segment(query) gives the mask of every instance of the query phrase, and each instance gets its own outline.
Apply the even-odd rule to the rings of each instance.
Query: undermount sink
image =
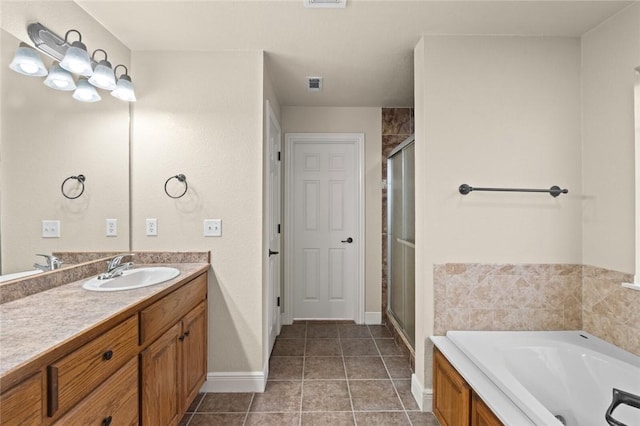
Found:
[[[124,271],[121,276],[108,279],[99,279],[95,277],[85,282],[82,287],[87,290],[96,291],[117,291],[135,289],[155,285],[172,279],[178,276],[181,272],[177,269],[172,267],[144,267]]]

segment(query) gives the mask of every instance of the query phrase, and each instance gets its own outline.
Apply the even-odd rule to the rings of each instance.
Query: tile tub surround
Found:
[[[0,304],[9,302],[47,290],[104,272],[107,260],[119,253],[129,253],[127,252],[56,252],[52,253],[63,261],[63,268],[29,277],[7,282],[0,285]],[[210,263],[210,252],[135,252],[134,263],[141,264],[174,263]]]
[[[628,351],[640,356],[640,292],[622,287],[621,282],[632,282],[633,275],[586,265],[582,267],[583,295],[582,314],[583,324],[582,328],[589,333],[608,341]]]
[[[410,383],[411,369],[385,326],[325,321],[321,322],[309,321],[283,327],[271,354],[268,383],[264,393],[207,393],[198,396],[180,423],[181,426],[212,425],[355,425],[414,425],[437,426],[437,422],[431,413],[421,413],[411,394]]]
[[[434,275],[435,335],[444,335],[449,330],[507,330],[511,331],[532,330],[569,330],[582,328],[582,265],[528,264],[442,264],[434,266]]]

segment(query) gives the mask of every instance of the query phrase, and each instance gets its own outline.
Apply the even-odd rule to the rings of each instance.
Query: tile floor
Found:
[[[220,425],[405,425],[417,425],[438,426],[437,422],[431,413],[421,413],[411,394],[410,387],[411,368],[386,327],[329,322],[300,322],[284,327],[277,339],[270,360],[270,370],[265,393],[206,393],[198,396],[180,423],[181,426]]]

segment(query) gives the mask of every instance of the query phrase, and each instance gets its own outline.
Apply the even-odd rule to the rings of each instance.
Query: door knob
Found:
[[[269,256],[276,255],[280,253],[277,251],[272,251],[270,248],[269,250]]]
[[[345,240],[340,241],[343,243],[351,243],[353,242],[353,238],[349,237]]]

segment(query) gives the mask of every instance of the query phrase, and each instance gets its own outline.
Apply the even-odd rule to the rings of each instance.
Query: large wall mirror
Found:
[[[39,260],[35,255],[39,253],[48,254],[55,251],[120,251],[129,249],[129,104],[114,98],[107,92],[99,90],[102,100],[93,104],[75,101],[69,92],[53,90],[43,84],[44,78],[25,76],[9,70],[9,64],[21,40],[3,29],[1,33],[1,68],[0,211],[0,258],[2,275],[33,269],[33,263]],[[66,178],[80,174],[86,176],[84,193],[76,199],[67,199],[61,191],[61,185]],[[60,238],[46,238],[42,236],[42,220],[60,221]],[[117,236],[106,236],[106,219],[117,219]],[[77,195],[79,182],[73,178],[64,186],[72,195]],[[48,67],[52,60],[41,54]],[[128,61],[128,57],[113,60]]]

